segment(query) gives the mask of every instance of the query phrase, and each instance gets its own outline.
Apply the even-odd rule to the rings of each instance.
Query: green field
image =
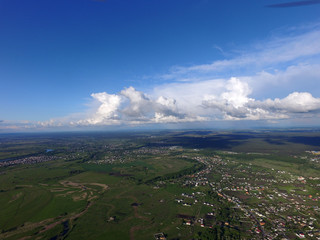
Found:
[[[164,233],[167,239],[260,239],[259,235],[251,232],[252,226],[244,221],[239,225],[243,213],[231,203],[224,199],[212,188],[207,184],[196,186],[189,184],[198,172],[205,170],[205,163],[194,160],[200,157],[209,162],[212,156],[219,156],[226,161],[227,165],[221,165],[221,169],[239,178],[245,178],[247,174],[246,169],[254,172],[261,171],[272,176],[274,171],[286,171],[287,175],[283,174],[283,180],[294,176],[315,177],[319,176],[319,165],[308,161],[306,150],[319,150],[317,133],[264,133],[258,134],[250,133],[233,135],[210,133],[204,136],[198,133],[169,132],[155,135],[152,139],[149,134],[105,135],[101,133],[88,135],[78,134],[46,136],[1,136],[0,158],[26,159],[31,162],[22,162],[0,167],[0,239],[148,239],[154,239],[155,233]],[[303,187],[277,184],[277,189],[290,192],[294,189],[305,195],[316,195],[319,189],[311,186]],[[220,183],[224,178],[219,172],[220,166],[204,174],[205,178],[214,183]],[[30,156],[44,156],[53,156],[53,160],[34,162]],[[185,206],[177,201],[185,194],[196,195],[197,201],[190,197],[184,197],[184,202],[193,206]],[[251,197],[246,203],[254,206],[260,203],[256,197]],[[233,194],[241,199],[249,198],[244,191]],[[195,219],[204,219],[208,224],[203,228]],[[214,217],[205,217],[208,212],[214,212]],[[192,226],[185,225],[192,218]],[[304,143],[298,141],[308,138],[308,142]],[[311,144],[310,139],[314,140],[316,144]],[[54,149],[48,153],[45,149]],[[264,194],[270,194],[270,189]],[[210,222],[214,225],[208,227]],[[234,182],[229,185],[234,187]]]

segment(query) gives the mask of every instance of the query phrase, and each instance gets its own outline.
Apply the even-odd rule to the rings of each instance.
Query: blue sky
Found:
[[[248,121],[260,125],[269,124],[273,126],[292,125],[318,125],[317,120],[320,108],[320,17],[320,4],[306,5],[295,3],[299,1],[261,0],[240,0],[220,1],[196,0],[117,0],[95,1],[91,0],[63,1],[27,1],[5,0],[0,3],[0,127],[2,131],[74,128],[128,126],[150,125],[197,126],[203,124],[213,128],[222,122],[232,122],[232,127]],[[266,5],[292,3],[292,7],[270,7]]]

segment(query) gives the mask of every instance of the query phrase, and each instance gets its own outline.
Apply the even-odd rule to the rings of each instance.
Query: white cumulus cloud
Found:
[[[92,100],[95,103],[89,112],[89,116],[83,119],[76,121],[72,121],[71,124],[76,125],[100,125],[123,124],[131,124],[135,125],[145,123],[174,123],[205,120],[204,118],[197,116],[191,116],[186,113],[176,105],[176,100],[172,98],[163,96],[155,97],[151,97],[146,94],[131,87],[123,89],[119,94],[109,94],[105,92],[91,94]],[[52,125],[60,121],[51,120],[45,123],[48,125]]]
[[[102,93],[95,93],[91,94],[91,98],[92,97],[94,101],[97,101],[98,107],[92,116],[91,116],[87,119],[78,121],[77,124],[91,125],[98,124],[113,124],[118,123],[118,110],[121,103],[121,97],[117,95],[113,94],[109,94],[105,92],[100,92]]]
[[[260,108],[265,109],[269,111],[278,111],[286,113],[305,113],[319,111],[320,109],[320,98],[314,98],[310,93],[306,92],[293,92],[286,97],[282,99],[277,98],[273,100],[269,99],[268,99],[264,101],[259,101],[251,102],[248,106],[252,108]]]
[[[262,119],[277,119],[293,117],[295,114],[304,113],[314,113],[320,111],[320,98],[314,98],[309,92],[293,92],[283,99],[275,98],[274,100],[270,99],[260,101],[249,97],[251,90],[247,83],[241,82],[239,79],[231,78],[226,85],[226,91],[220,94],[219,96],[213,95],[206,96],[203,102],[203,105],[208,108],[218,109],[223,114],[225,119],[230,119],[234,120],[239,119],[257,120]]]
[[[320,109],[320,99],[313,97],[309,92],[293,92],[283,99],[277,98],[273,99],[257,100],[250,96],[253,93],[249,83],[238,78],[233,77],[227,80],[206,81],[207,87],[205,90],[203,82],[195,83],[181,83],[177,84],[167,92],[165,90],[169,88],[163,86],[149,94],[139,91],[132,87],[127,88],[121,91],[117,94],[109,94],[105,92],[92,94],[91,97],[97,103],[89,117],[77,121],[76,124],[81,125],[99,125],[122,124],[132,124],[134,125],[146,123],[174,123],[215,120],[241,120],[281,119],[293,117],[298,114],[316,114]]]

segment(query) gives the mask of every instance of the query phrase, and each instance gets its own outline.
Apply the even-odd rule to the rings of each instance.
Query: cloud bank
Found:
[[[226,91],[218,96],[213,95],[209,96],[203,101],[203,105],[209,108],[218,109],[223,115],[224,119],[233,120],[238,120],[243,119],[250,120],[273,119],[280,119],[296,117],[301,117],[301,113],[310,116],[319,113],[320,107],[320,98],[314,98],[310,93],[304,92],[294,92],[282,99],[277,98],[273,99],[268,99],[261,101],[249,97],[251,90],[247,83],[241,82],[239,79],[231,78],[226,86]]]
[[[138,91],[132,87],[124,89],[117,94],[109,94],[106,92],[95,93],[91,94],[91,99],[90,108],[87,113],[70,116],[62,119],[57,119],[44,122],[39,122],[40,125],[44,127],[68,125],[74,126],[111,125],[119,125],[124,124],[135,125],[153,123],[175,123],[199,121],[205,120],[205,118],[190,114],[186,114],[184,110],[177,107],[176,100],[168,97],[162,96],[155,98],[150,97],[145,93]],[[71,117],[74,120],[70,121]],[[80,118],[79,121],[75,119]]]
[[[166,96],[157,96],[158,93],[163,93],[166,88],[156,89],[151,96],[132,87],[126,88],[116,94],[109,94],[105,92],[91,94],[92,107],[86,115],[80,115],[81,119],[71,121],[67,118],[62,120],[54,120],[38,123],[45,127],[69,125],[72,126],[89,126],[134,125],[162,123],[179,123],[209,121],[222,120],[270,120],[309,117],[319,117],[320,109],[320,98],[313,97],[309,92],[293,92],[283,98],[279,98],[260,100],[255,99],[251,97],[252,89],[247,82],[242,81],[238,78],[233,77],[225,81],[221,80],[206,81],[206,85],[209,90],[205,94],[200,90],[203,86],[203,82],[197,83],[188,83],[180,84],[181,89],[176,96],[176,99]],[[183,101],[187,97],[189,101]],[[210,91],[210,89],[215,89],[215,91]]]
[[[207,64],[188,66],[175,67],[159,78],[166,81],[150,87],[148,91],[140,91],[131,86],[124,88],[117,93],[102,92],[92,93],[90,103],[87,112],[72,114],[63,118],[49,120],[49,121],[25,124],[26,128],[74,126],[78,127],[89,126],[106,126],[123,125],[134,126],[148,124],[162,124],[225,121],[256,120],[300,119],[316,119],[320,117],[320,90],[319,82],[320,78],[320,23],[294,29],[284,37],[274,37],[270,40],[257,43],[238,53],[233,58],[220,60]],[[23,122],[16,124],[6,121],[0,121],[0,129],[6,129],[22,128]]]

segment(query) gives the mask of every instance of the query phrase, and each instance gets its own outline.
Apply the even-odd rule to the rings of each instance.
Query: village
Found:
[[[187,208],[202,205],[209,209],[205,214],[194,216],[181,214],[177,217],[182,219],[184,226],[199,226],[203,228],[212,228],[214,224],[221,224],[230,228],[245,230],[253,237],[268,239],[320,239],[320,209],[319,205],[320,199],[320,177],[307,177],[295,174],[288,171],[271,168],[260,168],[249,162],[227,159],[218,155],[206,156],[198,154],[198,149],[193,149],[192,159],[204,165],[204,170],[179,178],[156,182],[156,189],[168,183],[177,184],[189,191],[176,196],[175,203]],[[102,159],[88,162],[98,164],[121,164],[154,155],[167,155],[179,149],[182,158],[189,159],[191,155],[185,154],[180,147],[155,147],[151,148],[145,147],[139,149],[120,152],[113,150]],[[240,218],[234,223],[223,221],[218,221],[217,211],[221,206],[214,201],[210,201],[210,196],[206,196],[208,191],[215,193],[222,202],[230,204]],[[319,154],[311,151],[307,153],[312,164],[319,162]],[[236,155],[236,152],[228,152],[224,154]]]
[[[16,165],[25,164],[33,164],[50,161],[56,160],[60,157],[48,155],[36,155],[38,156],[34,156],[24,157],[12,160],[4,161],[0,161],[0,167],[4,167]]]
[[[231,228],[237,228],[245,226],[251,235],[255,235],[258,239],[262,237],[265,239],[301,239],[305,238],[310,239],[320,239],[319,223],[320,209],[319,205],[320,199],[319,191],[320,186],[319,181],[320,177],[306,177],[293,174],[290,172],[282,170],[263,168],[258,168],[252,164],[235,160],[225,159],[217,155],[211,156],[199,156],[191,158],[194,160],[205,165],[205,169],[193,174],[177,179],[169,180],[169,182],[181,185],[184,188],[193,189],[194,191],[190,193],[183,193],[175,198],[175,202],[185,207],[190,207],[202,205],[212,209],[202,216],[190,216],[181,214],[178,218],[182,219],[184,225],[189,226],[197,225],[204,228],[212,228],[216,218],[218,206],[206,198],[206,191],[209,189],[216,194],[223,201],[231,203],[241,217],[239,226],[234,226],[226,221],[221,223]],[[141,149],[108,155],[105,159],[91,162],[98,164],[106,164],[123,163],[136,160],[147,155],[167,155],[173,150],[179,149],[178,147],[170,148],[166,147],[152,148],[145,147]],[[319,160],[319,156],[311,152],[307,152],[311,154],[310,161],[314,163]],[[180,156],[183,158],[190,158],[188,154]],[[236,152],[227,152],[235,156]],[[165,184],[165,182],[161,181],[157,185]],[[199,151],[194,148],[194,152]]]
[[[189,217],[184,219],[184,224],[189,226],[194,225],[199,225],[202,227],[212,228],[213,216],[216,216],[215,211],[217,210],[215,204],[209,202],[204,200],[205,192],[196,189],[207,189],[203,186],[209,187],[212,191],[216,192],[219,197],[227,202],[234,204],[234,207],[241,210],[242,214],[240,222],[251,222],[249,231],[258,238],[269,239],[301,239],[305,238],[310,239],[320,239],[319,220],[320,211],[319,204],[320,197],[318,189],[313,196],[309,192],[311,188],[319,189],[319,177],[311,177],[307,178],[282,171],[263,169],[257,169],[251,164],[238,163],[234,161],[225,160],[218,156],[212,157],[195,157],[194,159],[206,165],[206,169],[176,181],[181,183],[185,187],[195,189],[192,193],[183,193],[174,200],[183,206],[188,207],[201,204],[213,208],[202,217]],[[213,175],[220,180],[211,180]],[[223,225],[231,225],[227,221]]]

